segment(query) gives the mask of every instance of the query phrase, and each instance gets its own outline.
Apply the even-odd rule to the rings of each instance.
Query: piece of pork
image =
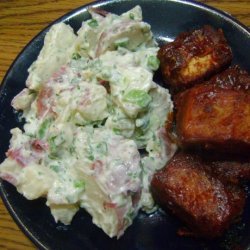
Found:
[[[222,70],[228,65],[229,65],[232,59],[232,52],[221,29],[217,30],[206,24],[205,26],[197,30],[182,33],[172,42],[161,47],[158,53],[158,57],[160,61],[161,69],[165,83],[170,85],[175,90],[182,90],[193,85],[195,83],[199,83],[213,74]]]
[[[250,153],[250,95],[249,91],[250,83],[250,78],[249,74],[238,66],[235,66],[228,69],[214,77],[209,81],[195,86],[175,96],[176,122],[176,130],[180,146],[185,148],[196,147],[200,147],[216,151],[246,155]]]
[[[231,223],[239,217],[243,210],[246,196],[243,188],[232,183],[230,179],[221,175],[219,179],[217,174],[213,169],[214,165],[203,161],[199,156],[180,152],[176,154],[170,161],[167,166],[156,173],[152,180],[151,187],[153,196],[156,202],[163,208],[168,209],[174,214],[187,224],[191,234],[197,237],[209,238],[209,239],[221,236]],[[249,170],[248,175],[249,178]]]

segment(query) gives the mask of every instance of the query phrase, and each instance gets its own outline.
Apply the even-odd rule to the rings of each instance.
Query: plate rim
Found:
[[[81,13],[86,11],[90,7],[99,7],[116,2],[127,2],[130,0],[98,0],[80,6],[64,14],[48,24],[33,37],[31,39],[20,51],[10,65],[3,78],[0,85],[0,99],[3,94],[3,90],[4,90],[7,83],[6,82],[8,76],[13,67],[26,49],[38,38],[45,32],[47,33],[50,27],[55,24],[59,22],[66,22],[75,16]],[[235,25],[239,28],[250,38],[250,27],[248,27],[229,13],[225,11],[216,8],[208,5],[204,3],[193,0],[164,0],[163,2],[173,2],[181,4],[184,4],[188,6],[192,6],[217,15]],[[9,213],[11,217],[18,227],[24,234],[34,245],[40,249],[45,250],[49,249],[26,227],[22,221],[18,216],[14,210],[8,199],[8,195],[4,192],[3,187],[3,183],[7,183],[0,179],[0,196],[2,200],[5,207]],[[142,2],[146,2],[148,0],[142,0]],[[161,2],[163,0],[153,0]]]
[[[96,6],[98,7],[102,5],[114,2],[126,2],[130,0],[91,0],[94,1],[84,5],[83,5],[72,10],[64,14],[47,25],[33,37],[31,39],[18,53],[11,64],[10,65],[3,78],[0,85],[0,96],[1,98],[2,91],[6,83],[6,79],[10,71],[23,52],[25,51],[28,46],[44,32],[50,28],[53,25],[61,21],[66,21],[75,16],[79,13],[86,9],[90,6]],[[249,27],[244,24],[229,13],[225,11],[216,8],[205,4],[205,3],[194,1],[196,0],[164,0],[165,2],[169,2],[184,3],[184,4],[200,8],[200,9],[207,10],[227,19],[230,23],[236,24],[240,29],[250,37],[250,25]],[[161,2],[163,0],[153,0]]]

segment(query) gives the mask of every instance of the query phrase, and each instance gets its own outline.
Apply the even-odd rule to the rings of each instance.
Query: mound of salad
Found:
[[[45,197],[54,219],[68,225],[80,207],[84,209],[93,217],[93,222],[111,237],[120,237],[136,216],[139,210],[151,211],[154,207],[149,185],[155,171],[165,166],[176,150],[176,146],[166,135],[165,124],[174,107],[168,90],[153,82],[153,73],[158,69],[159,63],[157,56],[158,47],[155,41],[149,24],[143,22],[141,8],[137,6],[131,10],[119,16],[111,13],[102,13],[93,9],[89,10],[92,18],[83,22],[76,35],[70,26],[63,23],[58,23],[52,26],[46,35],[43,47],[36,61],[30,66],[25,88],[13,99],[12,104],[15,110],[21,111],[25,122],[23,130],[14,127],[11,131],[12,136],[9,149],[6,153],[6,158],[0,165],[0,177],[14,185],[21,194],[30,200]]]

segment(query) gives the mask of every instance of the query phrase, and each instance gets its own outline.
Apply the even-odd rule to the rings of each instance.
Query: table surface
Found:
[[[0,83],[12,62],[24,46],[41,30],[51,22],[69,11],[81,6],[92,1],[88,0],[32,0],[1,0],[0,3]],[[35,248],[31,241],[23,234],[10,216],[0,198],[0,249],[23,249],[27,250]],[[231,14],[248,27],[250,27],[250,5],[249,0],[203,0],[202,2]]]

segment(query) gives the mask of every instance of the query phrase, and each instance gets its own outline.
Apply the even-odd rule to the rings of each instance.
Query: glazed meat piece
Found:
[[[235,65],[230,67],[222,72],[214,76],[209,80],[205,82],[202,84],[206,83],[208,85],[212,85],[223,89],[240,90],[247,92],[249,92],[250,90],[250,76],[246,70],[241,69],[239,65]],[[174,96],[174,103],[176,108],[178,108],[178,105],[179,101],[183,95],[182,91],[181,93],[178,94]]]
[[[250,95],[248,91],[238,90],[231,88],[223,88],[215,85],[211,85],[206,83],[206,84],[197,85],[190,89],[185,91],[178,95],[175,102],[177,111],[176,116],[176,130],[180,147],[199,147],[211,150],[223,152],[227,152],[244,155],[249,154],[250,150]]]
[[[212,74],[217,72],[225,68],[225,66],[229,65],[232,59],[232,53],[230,47],[229,47],[221,29],[216,30],[210,26],[206,25],[203,28],[189,32],[182,33],[172,42],[161,47],[158,53],[158,56],[161,63],[161,70],[166,84],[170,84],[175,90],[186,88],[197,82],[201,82]]]
[[[225,183],[229,183],[238,184],[243,180],[250,180],[250,162],[248,161],[220,161],[222,160],[218,161],[206,162],[207,165],[212,174],[223,182]]]
[[[209,239],[220,236],[228,228],[230,224],[240,216],[243,210],[245,202],[245,193],[243,189],[229,182],[227,184],[214,176],[209,165],[204,164],[200,158],[196,156],[184,153],[177,153],[167,165],[166,167],[156,173],[153,178],[151,185],[152,193],[155,200],[162,207],[169,210],[187,224],[190,231],[189,234],[198,237],[209,238]]]
[[[207,82],[207,84],[217,86],[223,89],[232,89],[237,90],[250,91],[250,75],[245,70],[241,69],[239,65],[234,65],[219,74],[216,75]]]

